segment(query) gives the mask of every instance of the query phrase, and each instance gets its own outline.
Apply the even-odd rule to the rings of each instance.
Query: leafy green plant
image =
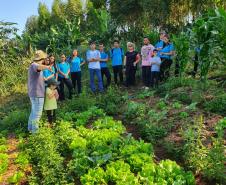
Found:
[[[18,164],[21,169],[24,169],[28,167],[29,163],[29,155],[28,154],[24,152],[20,152],[15,160],[15,163]]]
[[[81,183],[84,185],[92,185],[96,184],[107,185],[107,180],[105,172],[102,168],[99,167],[95,169],[90,169],[88,172],[88,173],[81,177]]]
[[[182,105],[182,104],[178,102],[174,102],[172,106],[174,109],[181,109]]]
[[[54,135],[54,133],[52,129],[43,127],[39,129],[39,132],[29,137],[29,141],[27,151],[30,157],[32,166],[33,164],[33,169],[37,178],[38,182],[41,184],[56,184],[61,182],[64,183],[65,177],[65,171],[63,163],[64,159],[63,158],[58,151],[58,142]]]
[[[186,69],[187,65],[189,61],[189,47],[190,43],[189,42],[189,37],[187,33],[182,32],[177,35],[173,35],[173,43],[175,47],[176,53],[176,62],[178,62],[179,68],[179,74],[181,78]]]
[[[93,128],[96,129],[109,129],[117,132],[121,134],[124,133],[125,133],[126,130],[121,121],[116,121],[111,117],[105,117],[101,119],[99,119],[93,123]]]
[[[136,96],[136,98],[141,99],[143,99],[154,96],[154,91],[146,90],[142,91],[140,91]]]
[[[5,145],[0,145],[0,153],[3,153],[7,151],[7,146]]]
[[[195,185],[195,179],[192,173],[190,172],[184,172],[182,168],[173,161],[168,160],[164,160],[160,162],[159,165],[152,163],[147,164],[142,167],[142,171],[138,173],[140,180],[143,184],[165,184],[163,185],[171,184],[190,185]]]
[[[157,108],[161,110],[166,110],[168,108],[166,103],[163,101],[161,101],[157,103]]]
[[[130,170],[130,165],[121,160],[117,160],[119,161],[111,162],[111,163],[107,165],[106,173],[108,176],[110,180],[110,182],[116,183],[116,184],[120,185],[124,184],[127,185],[131,184],[138,185],[138,180]]]
[[[120,152],[122,156],[126,159],[132,155],[133,154],[145,153],[149,155],[153,156],[154,150],[153,152],[153,147],[150,143],[146,143],[142,140],[139,141],[132,139],[126,144],[121,146],[120,148]]]
[[[165,128],[161,125],[155,124],[149,122],[145,122],[144,120],[144,126],[140,129],[142,129],[141,131],[142,135],[146,140],[151,142],[154,143],[158,140],[166,136],[167,134],[167,129]]]
[[[226,123],[225,119],[220,121],[216,126],[217,138],[211,137],[212,145],[210,148],[204,145],[203,143],[206,139],[202,134],[203,128],[204,130],[203,120],[201,119],[197,124],[191,127],[186,131],[184,135],[185,141],[186,141],[184,151],[185,149],[185,159],[187,163],[191,169],[195,170],[196,173],[203,173],[207,178],[211,180],[215,180],[220,183],[224,182],[225,180],[225,168],[224,163],[226,158],[225,158],[223,141],[224,131],[225,127],[226,129]]]
[[[135,118],[139,116],[139,117],[143,117],[145,113],[146,109],[145,111],[145,106],[144,104],[131,101],[129,103],[128,101],[128,106],[126,111],[125,114],[125,115],[127,119],[131,119]]]
[[[225,166],[225,159],[226,161],[224,142],[224,135],[226,127],[226,118],[219,121],[216,126],[215,129],[217,133],[217,137],[216,138],[212,137],[212,146],[207,156],[207,162],[208,166],[206,166],[204,170],[204,174],[207,178],[211,179],[215,179],[220,183],[221,183],[225,182],[226,178],[225,175],[226,171]]]
[[[107,92],[98,96],[97,99],[97,103],[98,107],[102,108],[108,115],[117,115],[117,114],[120,110],[122,104],[125,103],[126,98],[126,94],[122,94],[122,93],[118,88],[114,87],[109,87],[107,90]]]
[[[8,182],[12,184],[19,184],[20,182],[25,176],[24,172],[20,171],[17,172],[7,179]]]
[[[29,115],[29,111],[27,110],[18,110],[10,112],[7,116],[5,116],[1,123],[0,129],[1,127],[2,131],[3,129],[7,129],[9,131],[13,131],[21,129],[24,130],[22,131],[26,130],[27,126],[27,122]]]
[[[168,110],[164,110],[160,112],[158,112],[154,110],[150,110],[149,112],[148,110],[148,118],[151,123],[155,123],[156,124],[163,120],[164,119],[166,119],[167,111]]]
[[[226,115],[226,95],[224,94],[221,95],[213,98],[215,99],[208,101],[204,103],[205,110],[215,113],[220,113],[218,114]]]
[[[148,155],[147,153],[136,153],[134,154],[133,154],[128,158],[126,160],[130,165],[131,166],[131,170],[134,172],[139,172],[145,164],[148,164],[153,163],[152,155]]]
[[[195,103],[191,103],[190,105],[186,106],[186,109],[191,111],[195,111],[197,109],[196,105],[197,107],[197,102],[193,102]]]
[[[183,111],[184,112],[180,112],[179,115],[180,118],[183,119],[187,118],[189,115],[188,113]]]
[[[205,81],[206,81],[209,70],[213,65],[217,65],[219,62],[220,58],[225,58],[226,56],[224,52],[225,41],[224,37],[225,37],[224,31],[226,27],[225,23],[226,19],[226,15],[225,10],[221,9],[212,9],[205,13],[197,19],[195,21],[192,28],[192,34],[191,38],[194,44],[195,45],[200,47],[199,60],[200,69],[201,73],[201,79]]]
[[[0,153],[0,174],[2,174],[7,170],[9,162],[8,157],[8,155],[3,153]]]

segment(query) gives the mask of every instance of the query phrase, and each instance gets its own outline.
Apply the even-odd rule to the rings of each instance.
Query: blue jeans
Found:
[[[90,77],[90,85],[92,92],[95,92],[96,90],[95,83],[95,79],[94,75],[96,74],[96,75],[98,79],[98,87],[100,92],[103,92],[103,84],[102,80],[101,71],[100,69],[89,69]]]
[[[36,97],[30,97],[31,105],[32,105],[31,110],[31,111],[28,122],[28,131],[32,132],[33,133],[37,132],[39,127],[38,124],[39,121],[42,115],[43,108],[44,102],[44,98]]]

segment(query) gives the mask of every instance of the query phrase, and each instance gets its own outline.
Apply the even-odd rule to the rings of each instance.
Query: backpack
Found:
[[[112,48],[111,51],[111,55],[113,55],[113,52],[115,48]],[[123,50],[124,49],[120,48],[121,52],[121,56],[123,54]]]

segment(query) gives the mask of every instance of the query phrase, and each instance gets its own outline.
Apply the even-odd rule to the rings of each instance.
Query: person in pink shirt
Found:
[[[150,59],[151,59],[154,48],[154,46],[150,44],[150,41],[148,37],[144,37],[143,43],[144,43],[143,47],[141,48],[142,64],[142,77],[143,83],[145,88],[148,89],[150,85],[151,74],[151,70]]]

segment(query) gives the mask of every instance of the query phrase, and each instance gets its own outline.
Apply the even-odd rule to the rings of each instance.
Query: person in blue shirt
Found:
[[[54,79],[55,77],[55,69],[53,68],[52,67],[53,66],[50,66],[50,61],[49,58],[46,58],[44,61],[44,65],[49,66],[52,68],[51,69],[53,70],[45,69],[43,71],[43,77],[46,84],[50,79]]]
[[[159,77],[160,73],[160,69],[161,61],[160,57],[157,56],[158,50],[156,49],[154,50],[153,51],[153,55],[150,61],[151,69],[151,87],[158,87]]]
[[[158,42],[156,43],[155,48],[158,52],[164,47],[164,37],[166,34],[166,32],[165,31],[161,31],[160,34],[160,38]]]
[[[61,62],[57,65],[58,75],[58,81],[60,82],[59,99],[60,100],[65,100],[64,85],[66,85],[68,89],[69,93],[69,99],[72,99],[72,90],[73,88],[72,83],[70,79],[70,66],[68,62],[66,62],[66,57],[63,53],[61,56]]]
[[[168,35],[165,35],[164,38],[164,47],[159,51],[158,55],[161,59],[162,63],[161,62],[160,73],[160,80],[166,80],[170,75],[170,68],[172,64],[172,57],[175,53],[175,50],[173,44],[171,43]]]
[[[105,76],[107,80],[107,84],[103,86],[106,88],[109,86],[110,86],[111,82],[111,75],[107,65],[107,63],[109,60],[108,54],[104,51],[104,44],[102,43],[99,44],[99,50],[101,55],[100,64],[101,70],[102,80],[104,84],[104,76]]]
[[[78,51],[75,49],[73,52],[72,58],[70,62],[70,66],[71,78],[74,90],[75,88],[75,91],[77,86],[77,92],[79,95],[82,91],[81,76],[81,65],[82,67],[85,63],[85,62],[82,58],[78,56]]]
[[[114,46],[110,51],[110,55],[112,62],[113,71],[114,75],[114,80],[115,84],[118,84],[118,75],[119,77],[121,84],[123,83],[123,64],[124,52],[122,48],[120,48],[120,46],[119,41],[115,40],[114,42]]]

